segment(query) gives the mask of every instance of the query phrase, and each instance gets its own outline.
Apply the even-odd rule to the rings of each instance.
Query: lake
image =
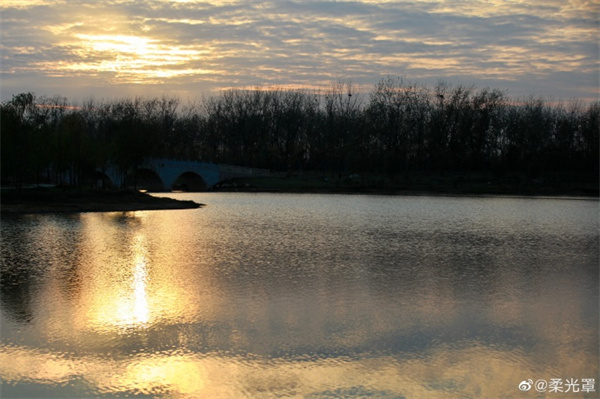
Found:
[[[297,194],[185,193],[168,195],[207,204],[203,209],[117,213],[53,214],[3,217],[1,225],[1,321],[0,370],[3,397],[120,397],[217,398],[413,398],[598,397],[599,327],[599,204],[598,200],[523,198],[475,198]]]

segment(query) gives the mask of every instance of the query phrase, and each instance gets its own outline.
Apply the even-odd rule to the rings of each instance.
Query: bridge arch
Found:
[[[242,167],[205,162],[172,160],[160,158],[148,158],[142,163],[135,174],[124,176],[119,168],[114,165],[106,167],[102,171],[104,176],[95,178],[96,184],[105,186],[122,187],[139,188],[154,191],[164,191],[174,189],[186,189],[192,191],[200,191],[210,189],[221,181],[236,177],[255,176],[269,176],[269,170]]]
[[[151,169],[147,168],[140,168],[136,170],[136,176],[130,181],[135,182],[137,189],[141,189],[151,191],[165,191],[166,188],[163,180],[157,172]]]
[[[102,171],[97,171],[92,172],[92,181],[96,188],[108,189],[114,187],[114,183],[112,178],[106,173]]]
[[[208,189],[208,185],[204,179],[200,174],[190,171],[185,171],[187,172],[182,173],[177,177],[172,185],[171,189],[176,190],[189,191],[191,192],[204,191]]]

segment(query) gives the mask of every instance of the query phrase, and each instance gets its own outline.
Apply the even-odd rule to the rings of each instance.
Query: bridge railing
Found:
[[[239,177],[247,177],[270,176],[271,174],[270,170],[268,169],[253,168],[227,164],[220,164],[209,162],[191,161],[163,158],[150,158],[145,161],[146,167],[163,168],[178,168],[189,169],[190,171],[205,170],[211,173],[217,173],[219,182],[227,179]]]
[[[219,168],[219,164],[216,164],[211,162],[193,161],[183,160],[164,158],[150,158],[145,160],[142,166],[151,167],[175,167],[180,168],[199,169],[208,169],[213,170]]]

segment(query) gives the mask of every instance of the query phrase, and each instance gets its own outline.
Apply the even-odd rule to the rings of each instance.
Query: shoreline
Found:
[[[134,191],[107,191],[72,188],[29,188],[18,191],[13,189],[1,189],[0,212],[1,216],[16,215],[56,213],[119,212],[166,210],[199,209],[206,205],[189,200],[181,200],[166,196]],[[226,193],[231,192],[250,193],[299,194],[378,195],[495,198],[554,199],[577,200],[600,200],[599,196],[594,192],[586,192],[578,190],[542,189],[514,190],[496,187],[475,187],[464,187],[460,189],[452,189],[448,187],[402,187],[326,186],[314,186],[298,184],[258,184],[250,179],[232,179],[227,183],[205,193]],[[156,194],[167,194],[171,192],[156,192]]]
[[[553,199],[576,200],[585,200],[600,201],[600,197],[595,195],[589,195],[574,193],[524,193],[468,192],[446,192],[422,190],[361,190],[291,190],[263,189],[231,189],[229,190],[209,191],[206,193],[254,193],[259,194],[263,193],[268,194],[293,194],[354,195],[371,195],[375,196],[379,195],[386,196],[411,197],[438,197],[461,198],[511,198],[534,199]]]
[[[124,212],[162,210],[195,209],[205,206],[190,200],[186,201],[172,198],[158,197],[139,192],[127,191],[110,192],[70,189],[69,191],[41,189],[25,189],[20,191],[12,190],[2,190],[0,205],[1,216],[14,215],[56,213],[114,212]]]
[[[582,184],[570,186],[536,185],[517,185],[469,182],[431,182],[424,179],[404,182],[397,184],[371,184],[354,181],[328,181],[321,178],[307,177],[273,177],[267,178],[252,177],[248,178],[236,178],[220,183],[214,188],[215,192],[279,193],[341,194],[391,195],[396,196],[436,196],[459,197],[505,197],[540,198],[600,199],[598,185]]]

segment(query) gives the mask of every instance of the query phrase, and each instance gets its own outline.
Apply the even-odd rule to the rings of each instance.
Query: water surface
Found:
[[[598,262],[599,256],[598,201],[558,199],[477,198],[211,193],[177,195],[207,204],[205,208],[192,210],[21,216],[2,219],[0,373],[3,397],[92,397],[261,398],[279,397],[342,398],[354,397],[395,398],[536,397],[537,392],[520,392],[520,381],[557,378],[594,378],[598,389]],[[598,397],[581,391],[566,397]]]

